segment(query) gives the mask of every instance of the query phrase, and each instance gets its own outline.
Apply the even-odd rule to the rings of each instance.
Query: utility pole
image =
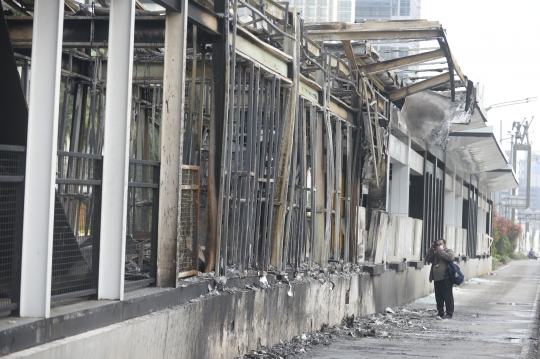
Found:
[[[514,100],[500,103],[493,104],[485,108],[486,112],[490,111],[491,109],[496,108],[523,104],[535,101],[537,100],[537,97],[527,98],[518,100]],[[515,156],[514,152],[513,139],[513,134],[511,137],[510,163],[513,164],[514,172],[516,172]],[[502,120],[500,120],[500,134],[499,141],[502,145],[503,138],[502,137]],[[511,217],[512,221],[515,221],[515,209],[509,208],[507,209],[511,211]],[[498,191],[499,205],[502,200],[502,193]],[[515,188],[511,190],[512,195],[516,195],[517,191]],[[505,218],[509,218],[506,215]],[[507,206],[509,207],[509,202]],[[516,140],[517,143],[517,137]]]
[[[516,140],[516,144],[514,144],[512,139],[512,154],[513,160],[512,160],[514,171],[517,171],[517,151],[526,151],[527,153],[526,195],[525,197],[526,201],[525,208],[530,211],[530,191],[532,167],[532,147],[528,135],[530,127],[534,119],[534,115],[529,123],[525,120],[516,126],[516,134],[515,132]],[[530,225],[528,221],[526,221],[525,233],[529,232],[529,227]],[[515,210],[512,213],[512,220],[515,221]],[[521,143],[518,143],[518,139],[521,139]],[[517,191],[513,189],[513,194]],[[523,133],[520,132],[523,127]],[[523,126],[523,122],[526,124]]]

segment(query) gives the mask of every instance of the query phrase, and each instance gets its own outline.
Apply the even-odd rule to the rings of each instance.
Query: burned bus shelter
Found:
[[[70,298],[125,300],[125,294],[147,286],[182,289],[198,278],[214,278],[217,285],[228,280],[277,281],[354,271],[376,276],[387,270],[423,272],[423,254],[433,239],[446,238],[455,250],[456,259],[484,271],[491,254],[492,192],[517,186],[516,177],[489,126],[473,81],[466,77],[451,51],[444,28],[437,21],[369,21],[361,23],[305,23],[290,4],[268,0],[155,0],[162,8],[153,12],[137,1],[99,1],[88,5],[72,0],[3,0],[0,20],[2,80],[0,153],[2,294],[0,306],[23,317],[50,317],[51,305]],[[396,50],[382,60],[374,45],[412,43],[419,44],[405,52]],[[423,281],[417,294],[426,290]],[[470,275],[483,274],[472,268]]]

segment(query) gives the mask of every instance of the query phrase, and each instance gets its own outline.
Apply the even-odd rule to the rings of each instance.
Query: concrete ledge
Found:
[[[405,262],[391,262],[387,264],[389,264],[389,268],[394,270],[398,272],[404,272],[407,267],[407,263]]]
[[[83,300],[73,301],[73,304],[68,304],[51,308],[51,318],[0,318],[0,356],[68,337],[136,318],[193,300],[209,293],[209,285],[213,290],[215,286],[213,278],[199,278],[199,282],[190,283],[178,288],[163,288],[147,287],[125,293],[125,301]],[[260,277],[247,277],[243,278],[229,278],[223,288],[244,288],[247,284],[252,286],[260,281]],[[276,277],[272,275],[267,275],[267,280],[270,286],[276,283]]]
[[[378,264],[376,265],[363,265],[362,269],[364,273],[365,272],[370,274],[370,276],[376,276],[380,275],[385,272],[385,268],[384,264]]]
[[[79,359],[108,358],[158,358],[197,359],[201,358],[226,359],[240,356],[261,346],[271,346],[283,341],[289,341],[300,334],[339,324],[344,317],[363,316],[384,311],[386,307],[395,307],[429,294],[433,287],[428,283],[429,267],[419,271],[407,268],[407,276],[389,269],[373,277],[367,273],[347,273],[326,275],[322,278],[303,277],[287,283],[277,283],[271,287],[249,289],[239,288],[229,291],[211,292],[181,305],[176,305],[139,317],[117,323],[18,352],[16,358],[75,358]],[[189,287],[167,290],[167,292],[186,291]],[[4,343],[10,343],[9,333],[5,333]],[[376,265],[371,268],[383,269],[384,265]],[[146,288],[147,293],[160,288]],[[200,284],[206,286],[207,292],[209,281]]]
[[[307,276],[291,280],[290,284],[279,282],[267,287],[253,286],[227,289],[227,285],[255,283],[253,278],[228,280],[223,291],[213,291],[213,278],[196,278],[179,288],[146,288],[126,293],[126,301],[87,301],[53,309],[50,319],[14,318],[0,318],[0,355],[12,353],[18,348],[31,348],[17,352],[13,357],[30,359],[67,358],[87,359],[100,358],[126,358],[139,359],[156,358],[197,359],[201,358],[226,359],[240,356],[261,346],[271,346],[307,332],[319,330],[324,326],[338,325],[344,317],[368,315],[407,303],[430,293],[434,287],[428,281],[430,266],[420,268],[408,267],[401,273],[388,269],[375,276],[364,273],[345,273],[325,275],[314,278]],[[491,260],[474,258],[462,264],[461,268],[467,280],[491,271]],[[384,265],[371,265],[364,269],[382,270]],[[17,332],[26,329],[25,338]]]
[[[408,267],[411,267],[416,269],[420,269],[424,267],[424,262],[422,261],[410,261],[408,262],[407,263]]]

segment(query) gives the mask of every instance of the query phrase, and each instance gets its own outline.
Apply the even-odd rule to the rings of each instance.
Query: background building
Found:
[[[292,0],[290,4],[296,8],[298,13],[299,13],[303,16],[306,23],[313,22],[346,22],[350,23],[354,22],[355,16],[355,1],[353,0]]]
[[[405,20],[420,19],[421,13],[421,0],[355,0],[355,22],[358,23],[366,21],[381,20]],[[417,54],[419,46],[419,42],[383,43],[378,45],[374,41],[374,47],[378,53],[381,60],[385,60],[389,59]],[[402,78],[414,78],[416,73],[414,71],[418,70],[418,66],[411,66],[401,69],[399,76]]]
[[[355,22],[362,22],[368,20],[396,20],[419,19],[421,10],[421,0],[356,0],[355,13]]]
[[[292,0],[290,4],[298,9],[297,10],[304,18],[306,23],[313,22],[361,22],[369,20],[395,20],[420,19],[421,0],[320,0]]]

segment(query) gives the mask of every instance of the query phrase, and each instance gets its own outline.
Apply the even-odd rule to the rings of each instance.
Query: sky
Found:
[[[455,58],[465,75],[474,82],[480,82],[484,92],[483,106],[487,108],[492,104],[540,96],[540,0],[422,0],[421,18],[434,21],[439,21],[446,30],[448,41]],[[511,130],[513,121],[521,121],[537,115],[529,131],[529,138],[533,145],[533,152],[540,152],[540,99],[526,104],[491,109],[488,113],[488,126],[493,126],[498,139],[500,135],[500,122],[502,121],[503,148],[510,149],[510,135],[506,132]]]

